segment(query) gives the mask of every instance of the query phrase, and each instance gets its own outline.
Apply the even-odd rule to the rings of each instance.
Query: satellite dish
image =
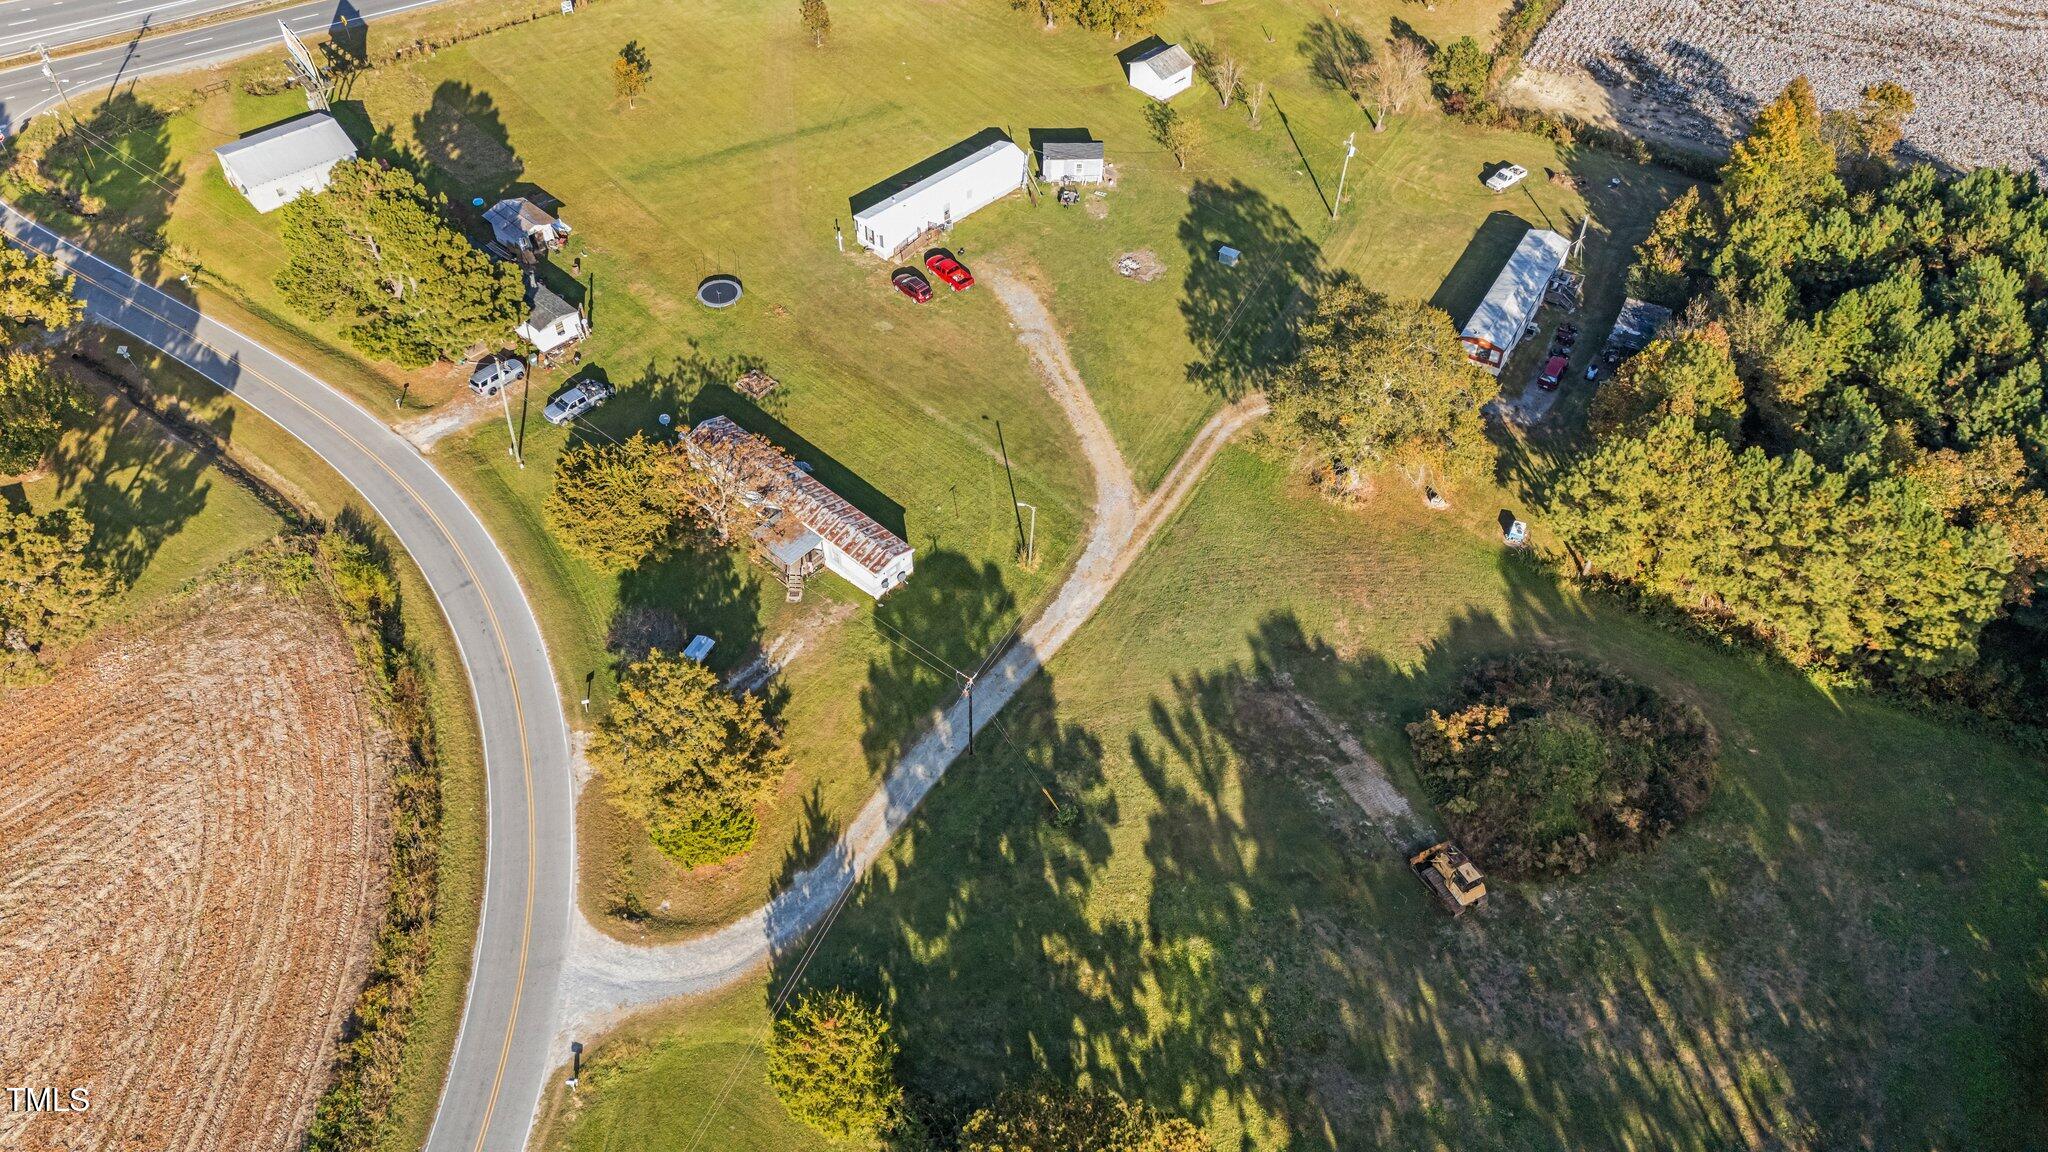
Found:
[[[658,415],[658,421],[664,428],[672,424],[672,416],[665,412]]]

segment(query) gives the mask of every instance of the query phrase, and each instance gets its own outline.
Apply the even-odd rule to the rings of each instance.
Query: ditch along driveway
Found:
[[[713,991],[739,979],[826,922],[968,743],[967,701],[963,698],[934,716],[929,730],[894,767],[824,859],[802,873],[769,903],[722,929],[687,941],[650,947],[607,936],[580,913],[575,914],[556,1051],[574,1040],[587,1040],[630,1012],[671,999]],[[980,282],[996,293],[1080,442],[1094,478],[1094,511],[1081,556],[1047,610],[1022,631],[1019,642],[976,681],[976,731],[998,713],[1100,606],[1160,526],[1176,512],[1225,443],[1268,410],[1263,397],[1251,396],[1214,414],[1155,491],[1141,501],[1120,451],[1076,371],[1050,315],[1030,286],[1000,267],[983,264],[977,270]]]

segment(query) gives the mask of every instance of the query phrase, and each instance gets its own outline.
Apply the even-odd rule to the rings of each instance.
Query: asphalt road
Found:
[[[203,27],[157,35],[141,35],[145,22],[151,27],[248,5],[248,0],[0,0],[0,56],[33,51],[37,41],[54,51],[62,45],[94,41],[110,35],[136,36],[128,42],[56,59],[54,70],[73,103],[101,98],[123,83],[149,74],[198,68],[278,45],[280,18],[303,36],[328,36],[344,51],[361,52],[365,21],[431,5],[440,0],[324,0],[268,9],[244,17],[218,20]],[[0,134],[11,132],[27,119],[59,102],[59,91],[34,60],[0,72]]]
[[[538,623],[506,559],[470,508],[433,467],[389,427],[327,384],[255,342],[70,244],[1,203],[0,227],[14,243],[56,256],[74,275],[89,318],[165,351],[273,420],[331,464],[379,514],[424,575],[457,640],[480,726],[488,781],[489,852],[481,924],[461,1034],[429,1143],[430,1152],[523,1149],[546,1077],[568,1054],[551,1050],[565,953],[570,937],[575,869],[569,732]]]

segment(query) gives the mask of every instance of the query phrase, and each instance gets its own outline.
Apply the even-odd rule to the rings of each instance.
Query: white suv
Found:
[[[469,379],[469,386],[478,396],[489,397],[496,396],[501,390],[523,378],[527,372],[524,362],[515,355],[481,362]]]

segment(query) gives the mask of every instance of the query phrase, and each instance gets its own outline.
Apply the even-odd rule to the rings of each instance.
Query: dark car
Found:
[[[1544,365],[1538,380],[1539,387],[1547,391],[1556,389],[1569,363],[1565,356],[1558,355],[1550,358]]]
[[[926,257],[925,264],[930,271],[944,281],[956,292],[965,290],[974,284],[974,279],[971,273],[950,254],[943,251],[936,251]]]
[[[931,300],[932,291],[928,282],[914,271],[904,270],[896,273],[892,278],[892,282],[898,291],[920,304]]]

